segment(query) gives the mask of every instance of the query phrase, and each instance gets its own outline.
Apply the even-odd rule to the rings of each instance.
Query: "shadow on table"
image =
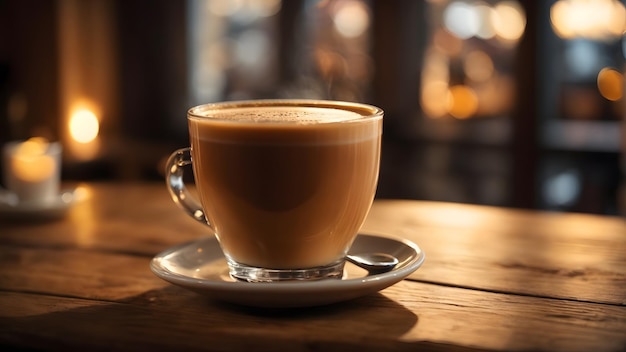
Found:
[[[62,310],[55,306],[55,312],[19,317],[0,317],[0,346],[17,346],[29,348],[62,349],[86,348],[90,350],[144,350],[148,348],[159,350],[177,349],[186,350],[211,349],[230,350],[257,350],[261,345],[274,349],[302,349],[321,348],[325,350],[339,350],[350,347],[362,346],[365,342],[373,349],[401,350],[408,349],[409,345],[399,341],[399,337],[413,329],[418,322],[418,317],[401,305],[379,293],[343,303],[303,309],[258,309],[217,302],[175,286],[168,286],[119,302],[92,301],[70,298],[55,298],[56,305],[66,304],[69,308]],[[389,345],[389,341],[396,341],[397,346]]]

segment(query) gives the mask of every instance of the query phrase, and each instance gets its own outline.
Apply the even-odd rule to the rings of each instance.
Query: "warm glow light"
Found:
[[[45,154],[47,150],[49,145],[48,140],[42,137],[33,137],[20,144],[16,150],[16,155],[23,156],[34,156],[41,155]]]
[[[226,17],[235,14],[244,5],[242,0],[230,0],[228,1],[210,1],[208,7],[210,11],[214,14],[218,16],[222,16]]]
[[[327,78],[331,78],[335,75],[342,75],[345,70],[345,61],[341,55],[335,52],[319,48],[314,51],[314,56],[317,66],[321,72],[323,77]]]
[[[477,208],[472,209],[462,208],[455,204],[449,203],[441,203],[434,207],[425,207],[420,210],[419,217],[423,216],[433,222],[441,225],[447,227],[470,228],[474,228],[478,227],[482,224],[492,224],[497,223],[502,220],[497,218],[498,216],[481,210]]]
[[[421,94],[421,107],[426,116],[433,118],[437,118],[445,116],[448,111],[447,100],[448,88],[448,84],[443,81],[432,80],[433,81],[424,82]]]
[[[97,138],[99,131],[99,122],[96,116],[92,111],[83,109],[75,111],[71,116],[69,122],[70,136],[76,141],[80,143],[89,143]]]
[[[576,88],[571,88],[564,91],[562,110],[563,114],[569,118],[578,120],[587,119],[594,119],[602,114],[602,102],[600,97],[594,94],[589,94],[588,89]]]
[[[458,56],[461,52],[463,48],[463,42],[459,38],[447,31],[441,29],[437,29],[433,36],[433,44],[435,47],[449,56],[452,57]]]
[[[467,77],[474,81],[479,82],[486,81],[493,75],[494,71],[494,64],[491,58],[484,51],[480,50],[476,50],[469,53],[465,58],[464,65],[464,69]]]
[[[56,171],[56,164],[54,158],[47,154],[49,144],[46,139],[39,137],[34,137],[18,145],[14,153],[11,157],[11,169],[16,178],[28,182],[40,182],[49,178]]]
[[[495,116],[499,114],[506,114],[513,106],[515,98],[515,83],[513,78],[509,76],[495,74],[487,80],[474,87],[476,95],[478,96],[479,102],[478,109],[475,115],[486,116]]]
[[[424,63],[424,68],[422,76],[421,99],[421,107],[426,116],[433,118],[437,118],[445,116],[448,111],[447,100],[449,75],[448,60],[446,55],[437,50],[430,50],[425,54]]]
[[[493,7],[487,4],[478,1],[476,4],[458,1],[451,2],[444,10],[443,19],[445,28],[452,34],[461,39],[468,39],[472,37],[477,37],[483,39],[491,39],[496,35],[501,39],[509,41],[516,41],[521,37],[525,29],[526,23],[526,18],[523,10],[517,1],[500,1]]]
[[[612,101],[616,101],[622,98],[623,94],[624,78],[621,73],[614,69],[608,68],[603,68],[599,73],[597,79],[597,83],[599,91],[602,96],[608,100]]]
[[[74,226],[72,233],[75,241],[82,246],[91,246],[97,237],[97,229],[93,226],[96,222],[95,219],[94,202],[90,200],[93,194],[93,189],[86,185],[79,185],[74,192],[74,197],[76,201],[80,201],[84,203],[79,207],[76,207],[73,211],[68,214]]]
[[[476,93],[469,87],[462,85],[458,85],[450,88],[447,101],[449,111],[450,115],[460,119],[465,119],[474,115],[478,108],[478,99]]]
[[[262,17],[269,17],[275,15],[280,11],[281,7],[281,0],[249,0],[249,5],[254,8],[256,13],[257,13]]]
[[[365,5],[363,3],[355,1],[349,1],[341,5],[333,16],[333,20],[336,30],[343,36],[347,38],[354,38],[360,36],[368,29],[370,21],[370,17]]]
[[[267,17],[275,15],[281,8],[281,0],[215,0],[213,1],[209,1],[208,8],[211,13],[217,16],[226,17],[238,15],[242,18],[253,19],[257,17]]]
[[[526,26],[526,18],[523,10],[517,2],[511,1],[502,1],[495,6],[491,18],[492,24],[498,36],[499,37],[506,40],[513,41],[519,40],[523,34]]]
[[[626,10],[624,6],[620,1],[614,0],[558,0],[551,8],[550,12],[551,22],[556,34],[562,38],[571,39],[569,38],[580,37],[594,39],[603,39],[621,36],[626,29]]]

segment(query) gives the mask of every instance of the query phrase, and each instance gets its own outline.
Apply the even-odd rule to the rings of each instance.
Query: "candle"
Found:
[[[18,199],[20,203],[38,202],[38,203],[54,201],[58,196],[59,191],[60,175],[61,147],[59,143],[50,143],[45,139],[40,137],[36,137],[22,142],[13,142],[6,145],[4,149],[5,166],[4,175],[6,186]]]
[[[25,182],[29,182],[34,183],[43,181],[49,178],[55,173],[56,165],[53,156],[46,154],[49,147],[47,139],[36,137],[19,144],[11,158],[11,167],[15,177]]]

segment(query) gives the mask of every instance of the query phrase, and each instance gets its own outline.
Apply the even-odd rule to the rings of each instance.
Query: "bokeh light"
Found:
[[[606,99],[612,101],[616,101],[621,99],[623,95],[624,83],[624,78],[622,74],[618,71],[614,69],[610,68],[603,68],[599,73],[597,79],[597,83],[598,89],[601,95]]]
[[[426,115],[431,118],[439,118],[445,116],[448,112],[447,95],[448,97],[448,87],[447,82],[443,81],[432,80],[426,82],[422,88],[421,103],[422,109]]]
[[[571,40],[564,50],[564,62],[567,66],[569,73],[576,79],[582,80],[593,79],[602,67],[604,59],[603,58],[603,54],[597,50],[597,46],[594,42],[587,40]]]
[[[435,48],[449,56],[452,57],[458,56],[462,51],[463,47],[463,41],[454,35],[447,31],[442,29],[437,29],[433,36],[433,44]]]
[[[48,153],[50,144],[47,139],[40,137],[33,137],[17,145],[15,152],[9,157],[11,170],[18,179],[28,182],[40,182],[49,178],[57,169],[56,163],[53,156]]]
[[[491,18],[495,31],[499,38],[510,41],[516,41],[520,39],[524,32],[526,25],[526,17],[524,12],[519,3],[512,1],[502,1],[495,5],[493,15]]]
[[[465,119],[474,115],[478,109],[478,97],[472,88],[462,85],[457,85],[450,88],[447,101],[449,114],[459,119]]]
[[[483,39],[490,39],[497,35],[499,39],[507,41],[516,41],[520,39],[524,32],[526,25],[526,17],[524,11],[517,1],[504,1],[498,2],[494,7],[482,2],[470,3],[458,1],[451,2],[444,10],[443,17],[444,25],[446,29],[460,39],[468,39],[473,37],[477,37]]]
[[[452,33],[461,39],[468,39],[476,35],[480,28],[481,21],[480,12],[476,10],[476,7],[471,4],[457,1],[449,4],[444,11],[443,18],[445,27]]]
[[[362,2],[352,1],[340,3],[333,17],[334,26],[341,35],[347,38],[354,38],[359,36],[366,32],[370,24],[370,16],[367,7]]]
[[[215,0],[208,2],[208,10],[214,15],[221,17],[229,17],[243,23],[247,23],[252,22],[260,18],[273,16],[278,13],[281,7],[281,0]]]
[[[426,115],[431,118],[437,118],[445,116],[448,112],[447,98],[448,92],[449,70],[448,66],[449,61],[446,55],[438,50],[430,50],[426,52],[424,62],[424,69],[422,75],[421,105],[422,109]]]
[[[236,62],[244,67],[248,67],[252,69],[251,71],[259,67],[267,67],[270,63],[266,61],[271,57],[272,42],[267,33],[264,31],[257,29],[248,29],[239,34],[239,35],[233,43],[233,51]]]
[[[552,26],[556,34],[561,38],[570,39],[578,37],[601,40],[613,37],[618,37],[622,35],[626,29],[626,10],[624,6],[620,1],[614,0],[596,0],[592,1],[584,0],[559,0],[550,8],[550,15]]]
[[[482,39],[491,39],[496,35],[493,21],[487,20],[496,16],[495,10],[490,6],[486,4],[482,3],[478,3],[475,8],[481,20],[479,26],[476,36]]]
[[[507,64],[503,64],[525,32],[526,26],[526,14],[518,1],[500,1],[496,2],[451,0],[435,2],[442,8],[433,13],[440,16],[440,28],[434,28],[430,46],[426,51],[423,64],[420,98],[421,107],[426,117],[435,118],[450,116],[459,119],[504,115],[511,109],[515,101],[515,87]]]
[[[579,196],[581,189],[581,178],[579,174],[576,170],[566,170],[556,174],[546,179],[546,181],[543,186],[543,194],[544,198],[550,205],[560,207],[570,206],[570,205],[574,204]]]
[[[477,82],[482,82],[487,80],[493,75],[494,71],[494,64],[492,60],[488,54],[481,50],[475,50],[467,54],[464,61],[464,68],[466,76],[470,79]]]
[[[96,116],[92,111],[85,109],[81,109],[74,112],[70,117],[69,126],[70,134],[73,140],[80,143],[89,143],[97,138],[99,131],[99,122]]]

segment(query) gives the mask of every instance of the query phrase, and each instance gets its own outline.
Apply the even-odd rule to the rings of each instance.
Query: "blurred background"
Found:
[[[401,1],[365,0],[0,0],[0,142],[39,136],[62,142],[64,149],[63,180],[89,181],[163,180],[163,161],[174,149],[188,145],[185,110],[194,105],[215,101],[266,98],[325,98],[372,103],[385,109],[382,167],[377,197],[449,201],[533,209],[611,214],[623,214],[619,193],[624,172],[624,87],[626,11],[623,0],[486,1],[462,0]]]

